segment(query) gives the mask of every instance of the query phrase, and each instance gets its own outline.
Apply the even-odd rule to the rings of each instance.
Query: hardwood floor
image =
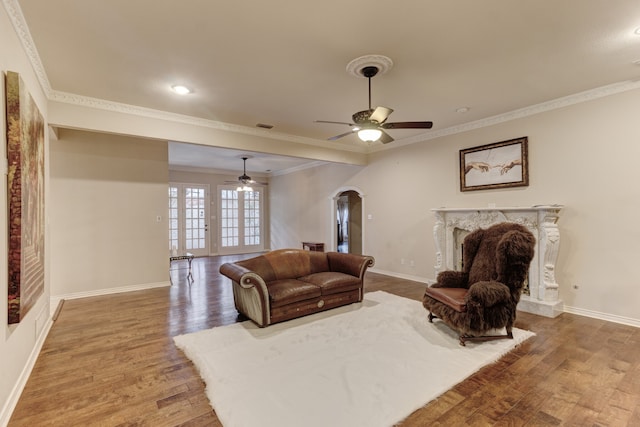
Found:
[[[218,273],[220,263],[243,257],[198,258],[193,261],[194,283],[188,285],[186,261],[172,264],[172,287],[66,301],[50,333],[8,426],[221,426],[204,393],[204,385],[191,363],[173,344],[173,336],[244,320],[235,312],[229,281]],[[519,312],[516,327],[534,331],[536,335],[494,364],[484,368],[429,404],[410,415],[401,426],[503,425],[514,426],[640,426],[640,329],[564,313],[555,320]],[[367,272],[365,286],[367,291],[382,290],[421,301],[424,284]],[[424,354],[425,363],[429,363],[429,354]]]

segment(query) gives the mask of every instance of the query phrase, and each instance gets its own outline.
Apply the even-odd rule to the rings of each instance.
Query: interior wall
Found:
[[[186,171],[182,170],[169,170],[169,182],[199,184],[205,184],[209,186],[210,192],[209,230],[210,246],[210,251],[211,255],[218,255],[218,240],[219,236],[218,229],[218,203],[217,192],[218,186],[225,185],[230,185],[225,181],[237,181],[239,175],[241,175],[242,169],[239,173],[234,175],[228,174]],[[263,213],[264,225],[263,229],[264,235],[265,250],[269,249],[270,240],[269,215],[269,187],[264,185],[263,192],[266,201],[263,204]],[[253,178],[259,181],[264,181],[265,179],[252,174]]]
[[[435,251],[433,236],[434,216],[430,209],[440,207],[528,206],[542,204],[565,204],[558,222],[561,238],[556,274],[565,310],[639,324],[640,319],[634,297],[640,276],[635,267],[640,254],[640,233],[635,218],[640,202],[640,187],[635,184],[638,177],[637,160],[640,156],[640,129],[637,125],[637,113],[640,109],[640,90],[634,90],[479,129],[371,154],[369,166],[360,169],[334,164],[321,166],[272,180],[273,203],[272,216],[274,247],[280,247],[297,243],[303,239],[326,241],[330,238],[328,226],[330,211],[325,208],[325,195],[338,188],[349,185],[361,188],[365,194],[365,253],[376,257],[375,270],[422,280],[434,279]],[[522,136],[529,137],[529,187],[463,192],[459,190],[459,150]]]
[[[7,166],[6,161],[0,161],[0,168],[3,178],[0,188],[0,249],[0,361],[0,425],[6,424],[16,402],[18,392],[26,379],[26,374],[33,363],[47,331],[50,287],[49,273],[50,265],[49,226],[45,222],[45,284],[44,293],[27,314],[18,324],[8,325],[8,292],[7,261],[8,257],[7,240]],[[6,159],[6,118],[5,73],[9,71],[17,72],[33,98],[46,122],[48,118],[47,101],[20,43],[15,34],[11,23],[4,8],[0,6],[0,133],[4,142],[0,145],[0,159]],[[48,218],[50,200],[48,188],[48,147],[49,135],[45,131],[45,218]]]
[[[294,248],[302,248],[302,241],[315,242],[324,242],[326,250],[337,250],[333,247],[335,239],[332,235],[332,226],[331,221],[336,221],[334,202],[333,197],[341,183],[349,182],[363,170],[364,166],[357,166],[338,164],[328,164],[317,167],[298,171],[290,174],[270,177],[270,196],[269,201],[270,209],[271,249]]]
[[[58,140],[51,140],[51,250],[51,295],[56,296],[100,292],[127,287],[145,287],[169,284],[168,261],[168,192],[168,142],[61,129]]]

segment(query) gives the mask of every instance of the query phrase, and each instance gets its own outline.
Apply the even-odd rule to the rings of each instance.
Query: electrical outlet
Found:
[[[416,261],[412,260],[410,262],[410,267],[415,267],[415,262]]]
[[[405,265],[405,260],[403,257],[400,261],[401,265]]]

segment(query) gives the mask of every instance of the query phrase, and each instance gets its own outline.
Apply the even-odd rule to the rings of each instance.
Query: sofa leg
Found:
[[[433,323],[433,319],[437,317],[435,316],[430,312],[429,311],[428,318],[429,323]]]

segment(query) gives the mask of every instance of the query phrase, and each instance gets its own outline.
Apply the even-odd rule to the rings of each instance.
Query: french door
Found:
[[[253,185],[253,191],[237,191],[236,186],[218,186],[218,199],[219,237],[218,245],[220,254],[248,253],[264,250],[263,189]]]
[[[209,186],[200,184],[183,184],[171,183],[169,187],[169,248],[170,254],[184,255],[188,252],[196,256],[209,256],[209,232],[208,228],[209,218],[208,208],[209,204]]]

